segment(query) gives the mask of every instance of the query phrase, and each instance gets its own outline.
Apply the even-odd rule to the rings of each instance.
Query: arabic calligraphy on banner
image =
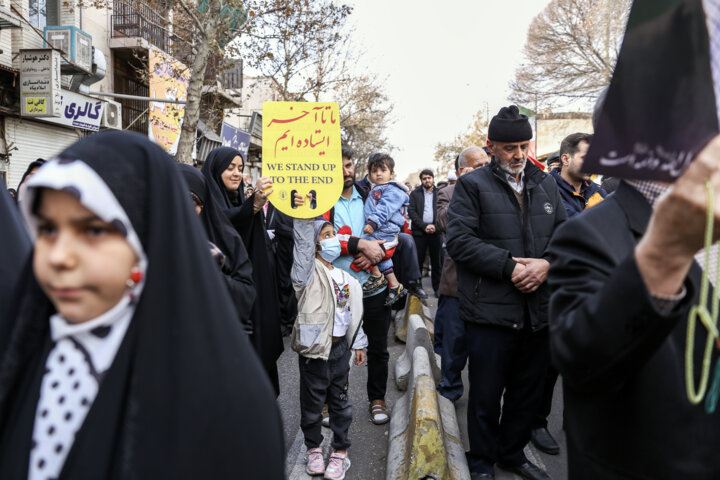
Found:
[[[150,98],[162,98],[170,100],[186,100],[190,76],[190,72],[185,65],[159,50],[152,48],[149,55],[149,69],[150,77],[149,82]],[[176,153],[182,126],[185,106],[181,104],[177,104],[161,102],[150,102],[149,111],[149,137],[173,156]]]
[[[62,90],[62,107],[60,117],[54,118],[46,118],[40,119],[48,122],[91,131],[98,131],[101,124],[104,102],[96,98],[65,90]]]
[[[273,185],[269,200],[280,211],[296,218],[311,218],[321,215],[334,206],[342,192],[343,184],[339,111],[338,103],[298,102],[264,102],[263,107],[263,151],[262,174],[272,179]],[[294,191],[303,195],[312,194],[312,200],[306,199],[305,205],[296,208],[292,203]]]
[[[20,83],[21,105],[21,115],[36,117],[59,117],[61,106],[61,91],[60,57],[58,52],[51,49],[24,49],[19,52],[20,64]]]

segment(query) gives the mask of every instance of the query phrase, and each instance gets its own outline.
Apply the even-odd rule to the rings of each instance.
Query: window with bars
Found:
[[[123,129],[134,131],[148,136],[148,111],[149,103],[143,100],[121,99],[115,99],[122,104],[122,113]],[[149,94],[149,87],[136,79],[119,72],[115,72],[115,91],[117,93],[147,97]]]
[[[167,15],[167,9],[162,7],[160,12],[155,8],[142,1],[126,0],[114,2],[113,6],[112,25],[112,37],[139,37],[144,39],[164,51],[168,51],[168,32],[164,27]]]
[[[45,26],[54,26],[58,25],[58,0],[29,0],[29,20],[32,25],[42,30]]]

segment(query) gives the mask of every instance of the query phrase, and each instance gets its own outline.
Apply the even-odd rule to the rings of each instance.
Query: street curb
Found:
[[[413,353],[416,347],[423,347],[427,352],[432,373],[432,375],[436,386],[441,381],[440,362],[440,357],[434,352],[433,343],[425,322],[420,315],[411,314],[407,331],[406,340],[406,348],[396,362],[395,369],[396,384],[398,389],[402,391],[406,390],[408,386],[408,382],[412,369],[412,365]]]
[[[408,392],[395,403],[390,426],[388,460],[386,472],[386,480],[417,480],[424,479],[447,480],[469,480],[470,476],[453,403],[437,394],[427,350],[419,345],[413,350],[412,373],[409,378]]]
[[[434,323],[428,307],[424,305],[421,299],[409,293],[406,300],[405,306],[402,310],[398,311],[395,317],[395,335],[397,339],[404,343],[407,341],[407,337],[409,321],[411,315],[420,315],[423,319],[432,340],[434,337]]]

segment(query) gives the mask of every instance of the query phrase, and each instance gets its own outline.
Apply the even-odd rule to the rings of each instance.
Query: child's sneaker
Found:
[[[405,297],[407,293],[407,291],[402,284],[398,284],[398,286],[388,289],[388,294],[385,301],[384,306],[388,307],[394,305],[398,301]]]
[[[382,289],[382,288],[388,284],[383,274],[378,277],[376,276],[370,276],[366,282],[362,286],[363,294],[368,295],[376,293]]]
[[[333,452],[324,475],[324,479],[335,480],[344,480],[346,471],[350,468],[351,463],[346,453]]]
[[[321,446],[316,448],[308,449],[307,452],[307,458],[306,471],[310,476],[317,475],[321,475],[326,472],[323,455]]]

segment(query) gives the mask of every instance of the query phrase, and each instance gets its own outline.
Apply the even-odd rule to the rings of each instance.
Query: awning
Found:
[[[21,28],[21,20],[16,16],[8,9],[4,7],[0,7],[0,29],[4,29]]]

